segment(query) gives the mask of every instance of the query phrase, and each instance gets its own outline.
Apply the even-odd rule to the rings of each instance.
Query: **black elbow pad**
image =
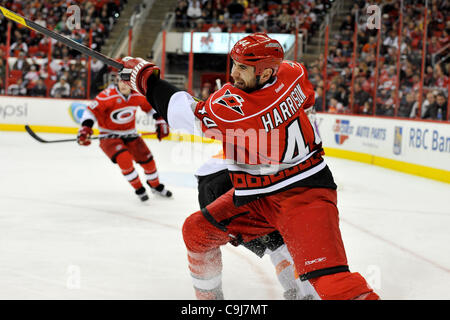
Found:
[[[146,97],[148,101],[161,117],[162,116],[167,123],[168,120],[167,118],[169,102],[172,95],[179,91],[183,91],[166,81],[161,79],[157,79],[150,77],[147,84],[147,88]]]

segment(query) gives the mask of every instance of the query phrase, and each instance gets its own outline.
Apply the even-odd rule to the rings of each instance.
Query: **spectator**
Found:
[[[433,85],[437,87],[446,88],[447,88],[448,82],[448,78],[444,73],[441,64],[436,64],[434,70],[434,76],[433,74],[434,81]]]
[[[430,65],[426,67],[424,78],[424,85],[428,86],[432,86],[432,83],[433,85],[435,81],[434,78],[434,70],[432,66]]]
[[[104,67],[104,63],[101,61],[97,59],[92,59],[91,62],[91,71],[95,73],[100,72],[100,70]]]
[[[68,71],[69,69],[70,64],[70,60],[68,55],[66,55],[61,59],[56,59],[51,61],[50,66],[50,67],[54,73],[55,72],[59,77],[64,71]]]
[[[246,28],[245,25],[243,25],[241,21],[238,21],[234,23],[232,29],[232,33],[241,33],[245,32]]]
[[[414,101],[412,109],[411,111],[410,118],[421,118],[421,116],[419,116],[419,104],[420,92],[418,91],[413,91],[415,103]]]
[[[22,52],[21,52],[15,63],[13,65],[12,70],[19,70],[23,72],[21,73],[25,73],[29,71],[30,69],[30,64],[28,63],[24,53]]]
[[[358,113],[362,111],[362,107],[366,104],[365,103],[372,99],[368,92],[364,91],[361,86],[357,81],[354,85],[354,110]]]
[[[183,0],[182,0],[177,3],[177,7],[175,9],[175,26],[178,28],[184,28],[188,27],[188,19],[187,15],[188,5],[187,1]]]
[[[330,99],[330,102],[328,107],[327,110],[330,113],[344,113],[345,109],[342,103],[341,103],[334,97]]]
[[[426,96],[426,99],[423,101],[421,111],[421,118],[424,118],[424,116],[430,105],[434,104],[436,100],[435,93],[434,95],[433,91],[429,91]]]
[[[413,106],[415,103],[415,95],[412,91],[403,97],[400,102],[397,115],[400,117],[412,118],[415,117]]]
[[[377,115],[384,116],[393,117],[394,115],[394,107],[393,102],[394,101],[390,100],[386,103],[380,104],[382,105],[377,104]]]
[[[244,32],[247,33],[253,33],[254,31],[253,27],[250,22],[248,22],[245,24],[245,28]]]
[[[445,28],[442,32],[442,33],[438,40],[442,48],[443,47],[450,43],[450,37],[449,33],[450,29],[448,32]]]
[[[329,101],[333,98],[334,98],[339,101],[339,96],[340,94],[338,90],[337,86],[335,82],[332,82],[330,85],[330,86],[326,93],[326,97],[327,101]]]
[[[69,97],[71,92],[70,90],[70,86],[66,79],[67,78],[61,77],[59,81],[56,83],[54,85],[51,90],[50,94],[52,97],[59,98],[67,98]]]
[[[215,20],[213,20],[212,24],[208,30],[208,32],[214,33],[215,32],[222,32],[222,28],[219,26],[217,21]]]
[[[234,26],[234,25],[231,19],[227,19],[225,22],[225,25],[223,29],[221,30],[224,32],[233,32]]]
[[[337,96],[336,96],[338,101],[342,103],[343,105],[347,107],[349,104],[349,92],[343,85],[339,85],[337,90],[338,90]],[[340,79],[339,77],[338,79]]]
[[[361,114],[366,115],[372,115],[372,108],[373,106],[371,102],[367,101],[366,101],[361,109]]]
[[[30,96],[37,97],[45,97],[47,93],[47,88],[42,78],[39,78],[36,83],[29,91]]]
[[[315,100],[314,109],[318,112],[322,112],[323,110],[323,91],[322,87],[318,86],[315,91]]]
[[[114,19],[110,16],[109,16],[107,8],[105,6],[105,9],[101,11],[100,18],[102,23],[106,28],[108,30],[108,34],[110,30],[111,32],[114,23]]]
[[[354,20],[352,15],[347,15],[346,14],[345,19],[341,24],[340,28],[339,28],[342,38],[346,40],[350,40],[354,31]]]
[[[202,89],[201,90],[201,98],[202,100],[206,100],[209,96],[211,94],[210,90],[210,86],[211,87],[209,83],[205,83]]]
[[[103,84],[103,76],[107,69],[106,65],[102,62],[94,58],[91,62],[91,94],[93,95],[98,94],[96,93],[100,91],[100,88]],[[82,78],[87,76],[87,72],[80,71],[79,76]]]
[[[261,9],[260,9],[256,15],[255,18],[255,23],[261,27],[265,27],[267,22],[268,17],[268,13],[265,11]]]
[[[388,36],[384,39],[383,44],[383,46],[388,47],[398,47],[398,38],[395,31],[391,29],[388,33]]]
[[[394,115],[394,100],[390,94],[387,94],[387,98],[388,97],[386,100],[376,104],[376,114],[380,116],[388,116],[393,117]]]
[[[205,21],[201,18],[200,18],[196,20],[195,25],[194,32],[204,32],[205,30],[204,31]]]
[[[374,51],[377,45],[377,39],[374,37],[369,37],[369,42],[364,44],[362,48],[362,57],[365,57],[366,54]]]
[[[8,86],[8,95],[17,96],[26,96],[27,94],[27,89],[22,79],[23,78],[19,78],[16,83],[12,84]]]
[[[39,72],[38,72],[36,64],[34,64],[30,66],[30,70],[25,74],[23,78],[27,86],[35,84],[39,78]]]
[[[395,90],[396,88],[396,84],[397,80],[396,75],[396,70],[394,66],[388,66],[387,68],[382,71],[380,76],[379,79],[379,88],[384,88],[388,90]],[[407,85],[411,85],[414,83],[412,82]],[[412,80],[414,80],[413,77]]]
[[[283,8],[281,13],[277,18],[278,24],[282,33],[286,33],[290,31],[293,26],[293,22],[294,22],[292,17],[289,13],[287,8]]]
[[[85,99],[86,97],[86,91],[85,87],[80,79],[78,79],[74,81],[74,85],[72,86],[71,91],[70,97],[76,99]]]
[[[231,19],[235,22],[236,22],[242,19],[245,9],[243,5],[241,4],[236,0],[232,0],[231,3],[228,4],[227,8]]]
[[[192,0],[189,4],[188,8],[187,9],[187,16],[190,22],[190,27],[193,28],[196,26],[196,23],[199,18],[201,18],[202,14],[202,12],[200,2],[199,0]]]
[[[21,53],[26,54],[28,53],[28,45],[23,41],[22,37],[19,37],[16,42],[13,43],[10,47],[10,51],[12,55],[15,55],[14,52],[17,51]]]
[[[400,82],[401,86],[405,86],[410,88],[412,87],[414,83],[414,78],[413,80],[414,74],[414,66],[409,63],[408,63],[404,72],[400,79]]]
[[[447,100],[445,96],[442,92],[441,92],[436,95],[436,100],[433,104],[429,105],[425,113],[423,118],[425,119],[440,120],[446,120],[447,118]]]
[[[430,54],[434,54],[438,52],[441,48],[441,45],[436,36],[432,36],[427,47],[427,53]]]
[[[39,10],[37,13],[36,19],[34,21],[35,23],[40,25],[41,26],[45,28],[47,28],[47,23],[46,21],[43,17],[42,13]]]
[[[48,63],[44,63],[41,68],[40,67],[39,74],[40,78],[45,79],[49,79],[55,81],[57,78],[57,76],[53,69],[48,67]]]

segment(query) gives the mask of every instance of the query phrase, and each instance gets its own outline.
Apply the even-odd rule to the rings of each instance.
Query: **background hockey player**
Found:
[[[92,127],[97,121],[100,133],[105,136],[100,139],[100,147],[113,163],[119,166],[123,175],[133,188],[142,202],[149,199],[148,195],[134,166],[133,161],[139,164],[144,170],[146,182],[153,192],[164,197],[171,197],[172,193],[160,183],[154,157],[143,139],[139,136],[135,127],[135,115],[138,107],[155,118],[157,138],[160,140],[169,135],[169,129],[166,122],[155,112],[144,96],[132,90],[123,81],[116,81],[114,86],[109,87],[98,94],[94,102],[87,107],[81,119],[81,125],[77,137],[78,143],[83,146],[87,146],[91,144],[90,138],[93,132]]]
[[[323,158],[321,139],[303,109],[314,104],[314,91],[304,66],[295,62],[283,61],[284,53],[280,44],[266,35],[258,33],[249,35],[236,43],[231,51],[233,84],[228,83],[214,93],[205,101],[198,102],[188,93],[159,78],[159,67],[140,58],[124,57],[124,67],[120,75],[131,87],[144,95],[171,127],[188,130],[192,133],[199,134],[198,128],[208,137],[222,140],[233,188],[206,207],[188,217],[183,226],[183,236],[188,252],[188,260],[196,294],[199,299],[222,299],[222,260],[220,247],[239,235],[246,241],[279,230],[292,256],[300,279],[299,286],[302,295],[309,295],[316,299],[378,299],[378,295],[372,290],[360,274],[349,270],[347,259],[339,228],[336,187],[331,173]],[[253,133],[249,140],[244,133]],[[262,222],[268,221],[272,228]]]

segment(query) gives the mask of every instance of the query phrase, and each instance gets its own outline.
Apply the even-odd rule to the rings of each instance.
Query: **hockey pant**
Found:
[[[237,245],[242,245],[260,257],[268,254],[276,270],[277,277],[282,286],[285,291],[284,295],[287,300],[294,300],[298,298],[297,289],[297,285],[295,281],[295,274],[292,259],[281,236],[277,230],[254,240],[247,242],[233,240],[230,244]],[[230,190],[233,186],[227,170],[224,170],[204,176],[198,176],[198,199],[200,208],[204,208],[222,195]]]
[[[187,218],[183,226],[183,236],[188,252],[188,260],[197,298],[212,298],[221,292],[221,284],[222,262],[220,248],[231,240],[239,238],[246,242],[277,230],[280,232],[292,257],[298,277],[299,296],[309,299],[337,299],[378,298],[360,274],[350,272],[339,228],[336,191],[331,189],[317,188],[295,188],[259,199],[237,208],[233,202],[233,189],[223,195],[211,204]]]
[[[133,164],[133,160],[140,165],[144,170],[146,180],[150,186],[154,188],[160,184],[158,175],[156,165],[151,152],[145,142],[141,137],[136,137],[138,138],[126,139],[116,138],[100,140],[100,147],[109,158],[120,167],[122,173],[127,180],[132,186],[136,190],[143,187],[138,174]]]

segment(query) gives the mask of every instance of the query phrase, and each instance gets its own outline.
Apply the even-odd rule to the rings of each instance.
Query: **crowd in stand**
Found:
[[[382,116],[392,116],[441,120],[448,119],[448,93],[450,66],[449,52],[450,42],[450,7],[448,1],[440,0],[430,0],[427,18],[427,39],[422,94],[421,98],[420,92],[424,20],[424,8],[423,1],[411,0],[404,0],[403,17],[400,52],[400,86],[397,100],[397,60],[400,1],[378,1],[381,8],[382,20],[380,38],[378,69],[378,83],[376,71],[378,29],[367,29],[367,1],[355,1],[352,11],[338,29],[330,33],[330,42],[337,41],[337,45],[330,45],[327,62],[327,76],[325,80],[323,54],[309,67],[309,75],[316,88],[316,110],[340,113],[374,114]],[[354,100],[352,104],[352,61],[354,39],[355,17],[357,17],[357,56],[353,90]],[[326,89],[325,103],[323,99],[324,85]]]
[[[246,32],[248,33],[260,31],[270,33],[291,33],[297,28],[311,34],[316,32],[322,19],[331,5],[333,1],[327,0],[299,0],[295,1],[283,0],[258,1],[256,0],[179,0],[175,12],[176,27],[180,30],[189,29],[193,29],[200,32]]]
[[[362,0],[357,0],[337,30],[333,28],[330,34],[330,44],[326,63],[327,77],[324,79],[324,54],[319,55],[316,61],[307,65],[310,78],[316,88],[316,109],[320,111],[405,117],[409,118],[448,119],[448,87],[450,68],[449,52],[450,42],[450,4],[444,0],[429,0],[427,21],[427,38],[422,98],[420,92],[424,20],[424,1],[416,0],[404,0],[400,63],[400,85],[397,99],[397,56],[399,25],[400,1],[390,0],[379,0],[372,3]],[[297,30],[307,31],[309,39],[315,35],[323,18],[333,1],[308,0],[298,1],[271,0],[267,1],[239,0],[179,0],[175,11],[176,26],[179,31],[192,30],[203,32],[251,32],[260,31],[272,33],[291,33]],[[375,4],[381,9],[381,25],[378,67],[377,66],[377,53],[378,29],[368,29],[368,19],[367,6]],[[356,16],[357,32],[357,55],[354,81],[352,81],[353,49]],[[208,93],[203,87],[201,92]],[[324,88],[326,93],[324,102]]]
[[[47,96],[69,98],[87,98],[87,59],[78,52],[37,32],[6,19],[1,15],[0,20],[0,93],[14,95]],[[14,0],[1,4],[10,10],[71,39],[99,51],[117,19],[126,0],[91,0],[87,1],[77,0]],[[94,91],[101,84],[99,70],[106,69],[101,61],[91,60],[91,87]],[[9,66],[8,88],[5,88],[6,58],[9,53]],[[7,44],[8,25],[10,25],[10,50],[7,54]],[[78,6],[70,8],[73,4]]]

